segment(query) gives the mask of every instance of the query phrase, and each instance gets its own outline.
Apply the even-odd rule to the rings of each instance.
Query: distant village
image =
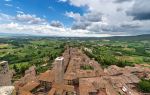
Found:
[[[5,61],[0,62],[0,95],[150,95],[149,93],[143,93],[138,91],[137,89],[137,85],[141,79],[142,78],[146,79],[150,79],[150,68],[139,65],[136,65],[132,67],[127,66],[123,68],[118,67],[114,65],[109,66],[108,68],[102,69],[101,65],[93,59],[91,59],[86,55],[80,49],[76,48],[71,48],[71,47],[66,49],[62,55],[62,56],[56,58],[52,65],[52,69],[50,69],[45,72],[38,75],[36,73],[35,66],[30,67],[29,69],[25,71],[25,73],[24,77],[13,83],[11,82],[13,74],[11,70],[9,68],[8,63],[9,62]]]

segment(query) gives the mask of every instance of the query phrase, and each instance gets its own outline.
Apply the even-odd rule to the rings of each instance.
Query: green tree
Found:
[[[143,79],[139,82],[138,86],[141,91],[145,93],[150,93],[150,80],[147,80]]]

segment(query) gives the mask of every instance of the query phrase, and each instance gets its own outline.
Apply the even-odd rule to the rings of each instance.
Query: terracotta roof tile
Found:
[[[48,93],[48,95],[54,95],[56,91],[55,87],[54,89],[53,87]]]
[[[27,91],[21,91],[20,90],[19,95],[33,95],[33,94]]]
[[[22,87],[21,86],[21,90],[30,92],[31,91],[38,86],[39,86],[39,83],[34,81],[30,81],[32,82],[29,82],[25,85]]]
[[[53,82],[55,77],[54,76],[54,72],[51,70],[49,70],[45,72],[40,74],[39,76],[39,80],[42,81]]]

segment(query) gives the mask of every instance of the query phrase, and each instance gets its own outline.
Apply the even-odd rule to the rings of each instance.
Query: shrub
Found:
[[[94,68],[93,67],[88,65],[83,65],[85,66],[81,66],[80,69],[85,70],[94,70]]]
[[[142,92],[146,93],[150,93],[150,80],[147,80],[143,79],[139,82],[138,87]]]

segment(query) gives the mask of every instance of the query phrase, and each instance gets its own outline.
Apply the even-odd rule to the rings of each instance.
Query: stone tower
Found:
[[[59,84],[62,83],[64,74],[64,58],[63,57],[59,57],[55,59],[55,83]]]
[[[9,69],[8,62],[7,61],[3,61],[1,62],[0,63],[0,86],[10,86],[11,84],[12,75]]]

